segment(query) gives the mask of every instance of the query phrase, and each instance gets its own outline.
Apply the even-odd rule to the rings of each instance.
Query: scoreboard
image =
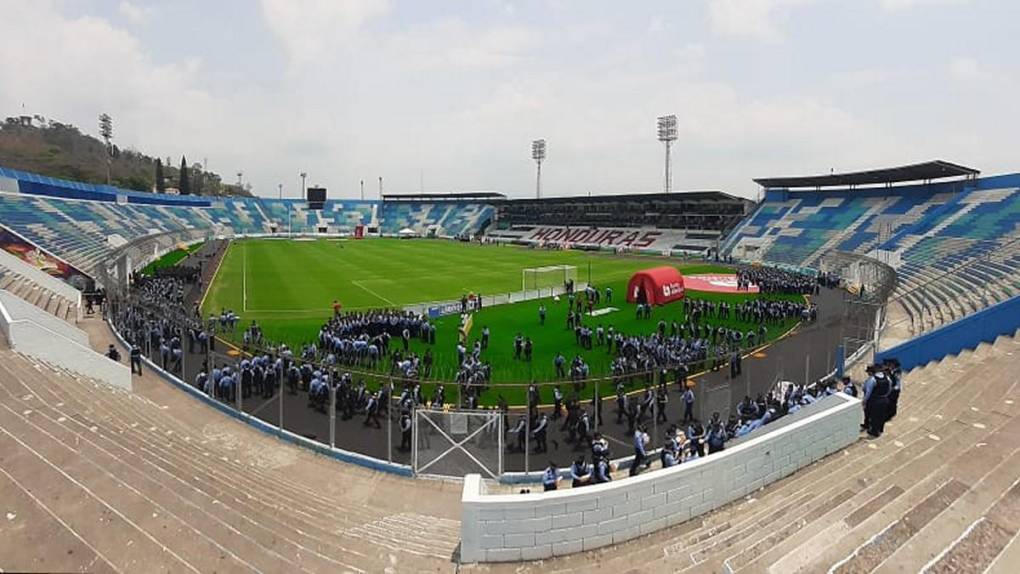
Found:
[[[322,210],[326,199],[326,188],[318,187],[311,187],[307,189],[307,196],[308,208],[312,210]]]

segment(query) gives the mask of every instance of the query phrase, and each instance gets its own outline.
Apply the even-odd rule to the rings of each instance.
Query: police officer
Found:
[[[718,413],[714,413],[713,418],[710,424],[706,439],[709,449],[709,454],[715,453],[723,450],[727,437],[726,430],[718,416]]]
[[[547,442],[546,444],[548,425],[548,416],[544,413],[542,413],[539,418],[536,428],[532,431],[532,435],[536,442],[535,453],[542,453],[547,451]]]
[[[592,469],[587,463],[584,456],[582,455],[577,457],[571,466],[571,470],[570,470],[572,481],[571,487],[576,488],[591,484],[592,478]]]
[[[877,438],[881,436],[888,418],[891,404],[890,397],[892,393],[892,384],[890,379],[884,372],[880,371],[875,373],[874,379],[875,383],[867,395],[866,402],[866,414],[868,421],[868,433],[870,437]]]
[[[526,422],[524,416],[519,416],[516,423],[508,432],[516,437],[516,448],[518,452],[524,452],[526,439]]]
[[[647,436],[645,432],[644,427],[640,425],[634,432],[633,438],[634,454],[634,458],[631,465],[629,473],[630,476],[635,476],[640,473],[642,467],[647,465],[647,456],[646,452]]]
[[[554,409],[552,417],[554,420],[559,419],[562,415],[563,399],[563,395],[559,385],[556,385],[553,390],[554,400]]]
[[[131,372],[134,373],[136,369],[138,374],[142,375],[141,351],[138,345],[132,344],[129,352]]]
[[[411,450],[412,440],[412,422],[411,417],[408,411],[404,410],[401,415],[399,422],[400,428],[402,435],[400,450],[407,451]]]
[[[682,422],[686,423],[694,421],[693,409],[695,398],[693,390],[689,387],[684,392],[682,397],[684,404],[684,413]]]
[[[889,399],[890,403],[888,412],[887,421],[892,419],[897,415],[898,401],[902,387],[902,371],[898,359],[887,359],[885,363],[888,375],[891,381],[892,388]]]
[[[611,474],[611,465],[607,457],[601,457],[594,462],[593,482],[598,484],[612,481]]]
[[[548,466],[543,473],[543,483],[544,491],[556,490],[560,481],[559,472],[554,462],[550,461]]]

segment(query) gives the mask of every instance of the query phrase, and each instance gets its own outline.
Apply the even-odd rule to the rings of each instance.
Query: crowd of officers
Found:
[[[864,411],[864,421],[860,428],[873,438],[880,436],[887,421],[896,415],[898,399],[902,386],[902,373],[897,360],[891,359],[884,363],[867,367],[868,378],[860,387],[847,377],[811,387],[789,384],[753,399],[746,395],[726,421],[716,411],[705,424],[695,419],[689,411],[694,399],[691,389],[681,391],[681,399],[687,406],[682,420],[668,425],[658,450],[658,459],[661,468],[668,468],[725,450],[727,443],[745,436],[767,424],[793,413],[829,395],[841,393],[861,398]],[[578,453],[568,471],[562,471],[551,461],[541,477],[545,490],[556,490],[564,477],[569,477],[572,488],[611,481],[613,472],[618,470],[611,460],[609,442],[598,430],[588,434],[592,419],[582,408],[574,423],[578,428],[574,451],[588,449],[590,454]],[[641,398],[618,393],[617,424],[627,420],[627,435],[632,437],[633,457],[624,463],[629,466],[629,475],[633,476],[651,467],[654,453],[648,423],[643,420],[646,414],[659,423],[667,422],[663,413],[669,395],[661,385],[654,393],[648,388]],[[535,454],[545,453],[545,438],[540,436],[549,424],[543,413],[533,431]],[[523,416],[511,433],[518,432],[525,427]],[[523,448],[523,439],[517,435],[518,448]],[[559,412],[559,397],[558,393],[555,412]]]

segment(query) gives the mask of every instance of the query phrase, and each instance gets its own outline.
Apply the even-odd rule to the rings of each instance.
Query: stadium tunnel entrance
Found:
[[[661,266],[640,271],[634,274],[629,281],[627,291],[627,303],[633,303],[655,305],[664,305],[681,299],[685,296],[684,280],[682,275],[675,267],[667,266]]]

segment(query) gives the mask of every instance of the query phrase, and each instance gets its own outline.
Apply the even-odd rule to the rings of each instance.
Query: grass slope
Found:
[[[176,249],[165,254],[161,257],[145,266],[141,271],[141,275],[153,275],[157,270],[175,266],[204,245],[204,241],[189,246],[185,249]]]

